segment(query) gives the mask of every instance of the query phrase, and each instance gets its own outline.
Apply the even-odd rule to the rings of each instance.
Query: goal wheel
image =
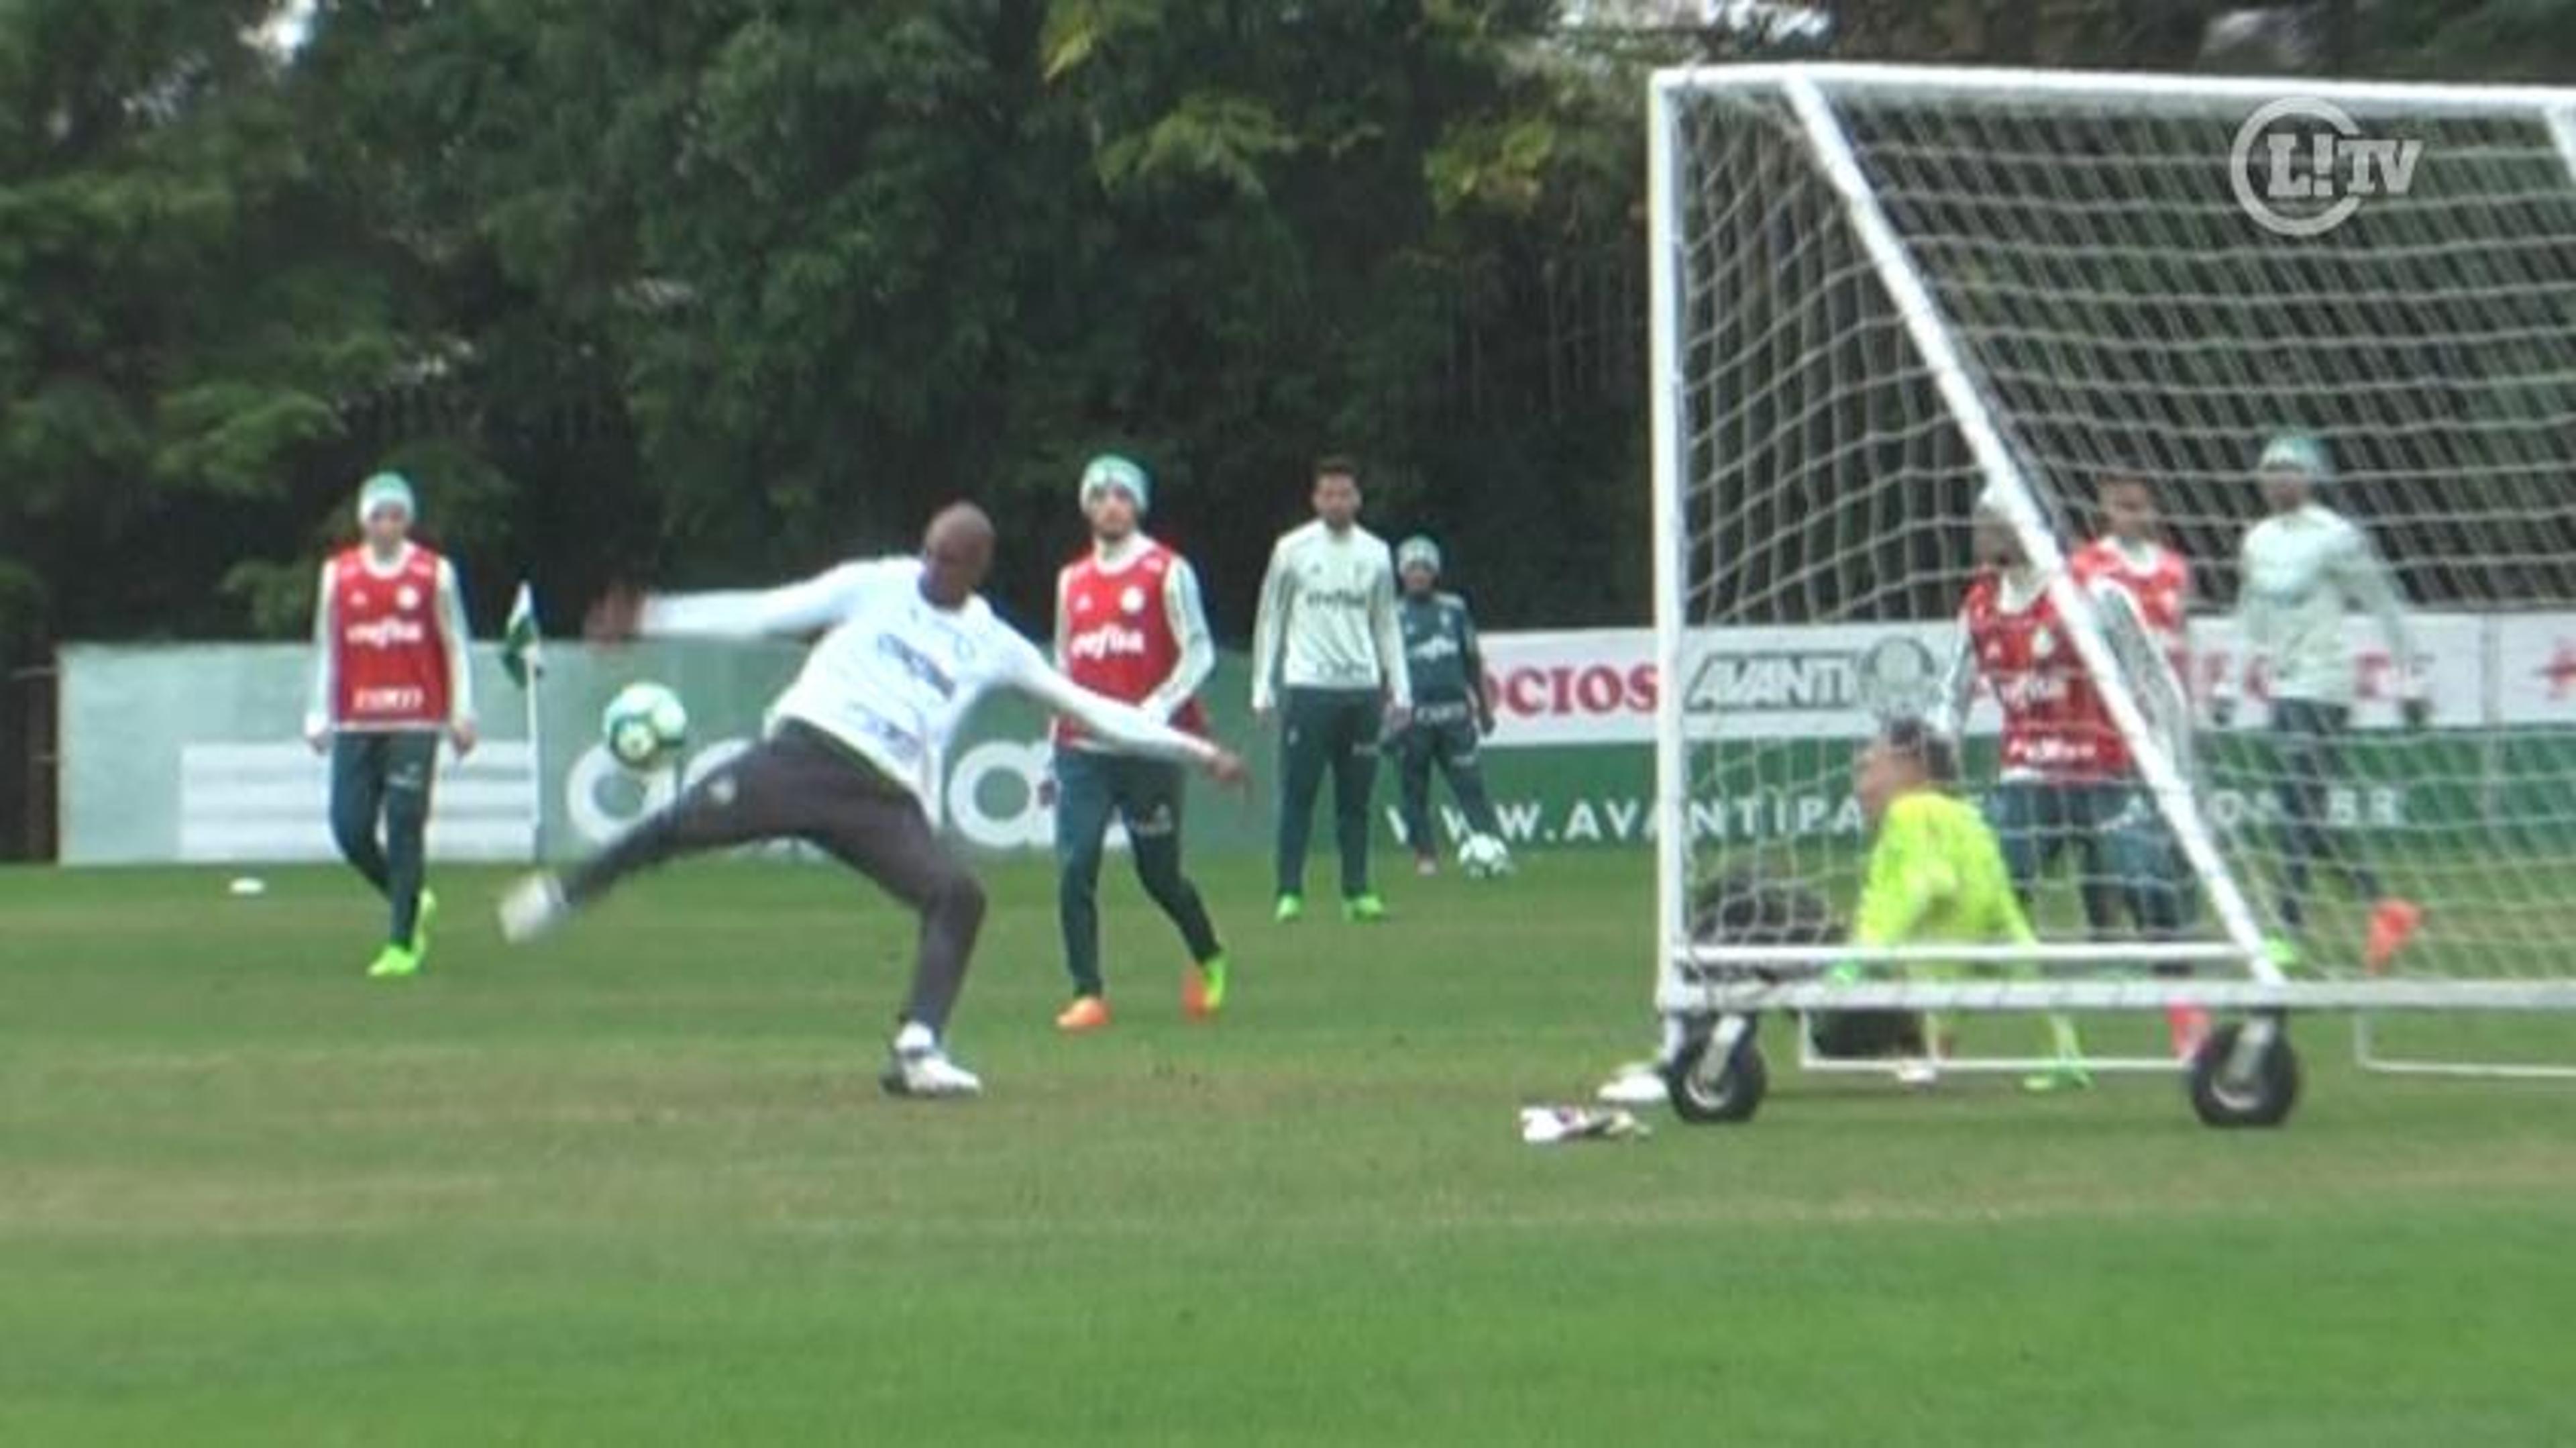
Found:
[[[2231,1022],[2211,1032],[2193,1059],[2188,1079],[2191,1102],[2200,1120],[2211,1127],[2277,1127],[2288,1117],[2296,1101],[2301,1082],[2298,1060],[2281,1025],[2274,1023],[2269,1040],[2258,1049],[2249,1070],[2238,1072],[2233,1059],[2247,1027]]]
[[[1680,1119],[1696,1124],[1745,1122],[1755,1114],[1767,1090],[1767,1066],[1749,1023],[1727,1052],[1717,1051],[1715,1032],[1696,1031],[1664,1070],[1670,1104]]]

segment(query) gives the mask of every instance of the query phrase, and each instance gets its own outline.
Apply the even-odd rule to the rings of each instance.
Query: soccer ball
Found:
[[[688,720],[687,710],[674,690],[658,683],[640,682],[627,685],[606,705],[601,722],[603,742],[613,758],[630,770],[650,771],[667,764],[686,743]]]
[[[1458,847],[1458,860],[1462,873],[1472,879],[1492,879],[1511,874],[1513,866],[1508,848],[1501,839],[1492,834],[1470,834]]]

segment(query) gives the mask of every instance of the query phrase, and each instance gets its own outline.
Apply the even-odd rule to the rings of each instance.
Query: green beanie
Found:
[[[1079,498],[1086,505],[1097,490],[1115,488],[1128,494],[1140,514],[1149,510],[1151,487],[1148,475],[1140,465],[1121,455],[1103,454],[1091,459],[1081,475]]]
[[[2326,449],[2320,440],[2305,433],[2285,433],[2273,437],[2264,448],[2258,464],[2259,472],[2288,471],[2301,473],[2313,482],[2324,483],[2332,479],[2332,470]]]
[[[362,525],[381,507],[388,505],[399,507],[407,519],[418,517],[413,485],[399,473],[388,471],[377,473],[365,479],[357,498],[357,516]]]

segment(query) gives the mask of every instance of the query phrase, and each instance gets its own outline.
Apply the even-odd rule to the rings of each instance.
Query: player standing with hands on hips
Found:
[[[314,625],[316,665],[304,733],[330,760],[330,824],[342,856],[389,902],[388,941],[367,969],[371,979],[400,979],[417,975],[425,959],[436,900],[424,887],[426,834],[439,739],[446,734],[461,759],[476,743],[467,619],[455,570],[446,559],[408,537],[418,509],[412,485],[398,473],[382,472],[365,479],[356,504],[363,540],[329,559],[321,570]]]
[[[1236,755],[1074,684],[1047,664],[1037,647],[1000,619],[976,591],[991,567],[995,530],[982,510],[961,502],[933,517],[919,555],[848,562],[804,581],[776,589],[648,597],[617,593],[596,609],[588,632],[607,641],[637,636],[733,638],[820,636],[795,680],[773,705],[764,740],[705,776],[561,879],[544,873],[524,879],[501,903],[501,928],[514,944],[543,934],[635,873],[680,857],[768,839],[807,839],[913,908],[920,921],[914,976],[881,1082],[892,1095],[950,1098],[979,1095],[981,1079],[949,1058],[942,1037],[967,972],[987,904],[981,885],[938,837],[923,801],[934,798],[937,766],[974,703],[994,688],[1016,689],[1121,750],[1196,764],[1224,782],[1244,777]]]
[[[1303,877],[1314,802],[1326,770],[1332,774],[1343,908],[1346,920],[1371,923],[1386,918],[1386,906],[1368,882],[1369,812],[1380,738],[1403,727],[1412,701],[1390,549],[1357,522],[1362,499],[1356,464],[1345,457],[1325,457],[1313,468],[1313,521],[1283,535],[1275,544],[1260,594],[1253,655],[1252,709],[1260,720],[1282,713],[1281,813],[1278,827],[1276,920],[1284,924],[1303,917]]]
[[[1102,455],[1084,468],[1078,496],[1093,538],[1092,550],[1059,573],[1054,641],[1056,664],[1075,684],[1139,708],[1147,717],[1202,736],[1208,726],[1194,692],[1214,668],[1215,654],[1194,570],[1185,558],[1139,529],[1152,492],[1144,468],[1122,456]],[[1174,762],[1117,755],[1072,719],[1059,719],[1055,731],[1054,771],[1060,922],[1075,997],[1055,1021],[1064,1032],[1095,1031],[1111,1022],[1100,961],[1097,891],[1104,838],[1113,810],[1124,820],[1139,881],[1182,935],[1191,960],[1182,987],[1184,1015],[1204,1021],[1222,1011],[1228,964],[1201,896],[1181,870],[1184,773]]]
[[[2430,718],[2398,589],[2363,529],[2314,499],[2316,490],[2333,479],[2328,456],[2320,441],[2298,433],[2273,438],[2259,458],[2258,474],[2269,516],[2249,530],[2243,542],[2238,616],[2248,672],[2268,666],[2284,873],[2278,910],[2289,939],[2275,943],[2275,953],[2295,960],[2304,945],[2305,901],[2313,861],[2337,866],[2355,897],[2373,903],[2363,962],[2373,971],[2385,969],[2421,926],[2422,912],[2416,904],[2388,894],[2349,838],[2339,841],[2327,818],[2338,740],[2350,724],[2355,670],[2343,636],[2344,615],[2356,603],[2374,616],[2390,656],[2407,727],[2422,729]],[[2212,703],[2213,720],[2223,728],[2232,715],[2239,681],[2223,677]]]

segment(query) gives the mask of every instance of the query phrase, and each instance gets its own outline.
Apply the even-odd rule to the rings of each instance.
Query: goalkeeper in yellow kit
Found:
[[[2037,938],[2020,906],[1996,836],[1978,809],[1946,792],[1956,775],[1955,755],[1949,743],[1917,719],[1891,721],[1855,762],[1854,792],[1874,835],[1851,936],[1852,945],[1873,947],[1933,944],[2035,944]],[[2074,1027],[2064,1015],[2049,1016],[2051,1067],[2025,1078],[2026,1089],[2046,1091],[2090,1086]],[[1901,1067],[1900,1080],[1926,1087],[1937,1078],[1937,1061],[1945,1051],[1941,1019],[1927,1013],[1924,1033],[1932,1058]],[[1917,979],[1959,979],[1968,967],[1934,964],[1906,968]],[[1847,964],[1828,971],[1828,980],[1853,983],[1866,977],[1859,966]]]

